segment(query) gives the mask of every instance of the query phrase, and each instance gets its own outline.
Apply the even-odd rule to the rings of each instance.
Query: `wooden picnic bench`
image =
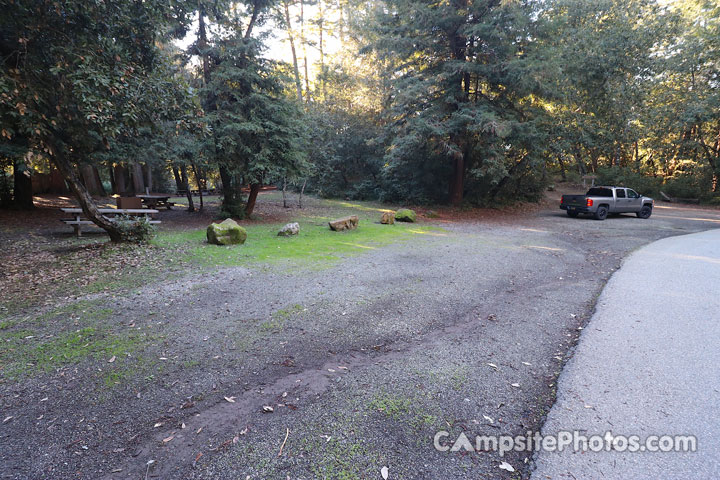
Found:
[[[143,204],[150,208],[156,208],[163,207],[169,209],[176,204],[174,202],[170,202],[171,195],[159,195],[147,194],[145,195],[135,195],[142,200]]]
[[[144,216],[148,218],[149,223],[154,224],[158,224],[162,221],[152,219],[152,215],[160,212],[154,209],[127,209],[105,208],[99,208],[98,211],[102,214],[111,218],[111,219],[118,215],[139,216]],[[93,222],[84,217],[84,213],[81,208],[61,208],[60,210],[64,213],[73,215],[73,218],[61,219],[62,222],[73,227],[75,232],[78,237],[81,237],[81,229],[83,225],[93,225]]]

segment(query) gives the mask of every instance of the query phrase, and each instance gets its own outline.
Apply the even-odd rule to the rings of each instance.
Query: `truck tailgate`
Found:
[[[563,205],[570,206],[582,207],[586,206],[586,195],[562,195],[562,201]]]

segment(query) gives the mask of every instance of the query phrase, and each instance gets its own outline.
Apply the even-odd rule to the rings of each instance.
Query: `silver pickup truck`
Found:
[[[596,220],[604,220],[609,214],[634,213],[640,218],[646,219],[651,216],[654,203],[652,198],[642,196],[630,188],[610,186],[599,186],[590,188],[586,195],[563,195],[561,199],[560,208],[567,211],[567,215],[574,218],[581,214],[592,214]]]

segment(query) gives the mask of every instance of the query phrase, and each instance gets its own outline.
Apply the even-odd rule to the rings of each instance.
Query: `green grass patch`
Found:
[[[292,317],[301,313],[304,309],[303,305],[296,304],[289,307],[275,311],[271,316],[270,320],[265,321],[260,324],[260,331],[265,332],[270,331],[274,331],[282,329],[286,321]]]
[[[107,320],[113,313],[112,308],[101,307],[98,305],[99,301],[79,300],[54,309],[40,315],[34,322],[43,324],[55,320],[68,318],[81,320],[85,321],[100,322]]]
[[[124,335],[115,334],[104,328],[88,327],[65,333],[47,339],[27,338],[33,336],[31,331],[16,331],[9,335],[4,335],[2,339],[4,348],[0,355],[0,372],[7,376],[12,377],[50,371],[61,366],[72,364],[77,364],[88,358],[99,359],[109,359],[115,355],[118,362],[127,354],[136,350],[142,341],[142,335],[135,333]],[[111,379],[112,383],[117,380]]]
[[[288,237],[278,237],[277,233],[282,224],[245,225],[249,237],[244,245],[220,246],[207,244],[205,230],[194,230],[179,232],[161,232],[155,241],[156,245],[179,252],[189,261],[206,266],[239,266],[257,263],[287,263],[298,266],[310,264],[317,266],[330,266],[344,258],[363,253],[367,253],[389,244],[408,241],[426,235],[445,235],[440,228],[413,224],[379,225],[367,219],[361,219],[358,229],[345,232],[333,232],[328,228],[327,218],[316,217],[300,222],[301,231],[299,235]]]
[[[410,399],[384,393],[376,395],[370,402],[368,406],[372,409],[381,412],[390,417],[396,420],[406,415],[411,411],[412,403]]]

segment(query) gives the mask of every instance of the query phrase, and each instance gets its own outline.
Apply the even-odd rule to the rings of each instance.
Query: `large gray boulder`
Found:
[[[357,216],[353,215],[335,220],[329,222],[330,229],[334,231],[340,231],[356,229],[358,225],[359,221]]]
[[[220,223],[214,223],[208,226],[206,234],[208,243],[219,245],[228,245],[243,244],[247,238],[247,234],[246,230],[231,219],[227,219]]]
[[[278,235],[279,236],[287,236],[298,235],[300,230],[299,224],[295,222],[296,223],[289,223],[284,226],[279,230]]]

